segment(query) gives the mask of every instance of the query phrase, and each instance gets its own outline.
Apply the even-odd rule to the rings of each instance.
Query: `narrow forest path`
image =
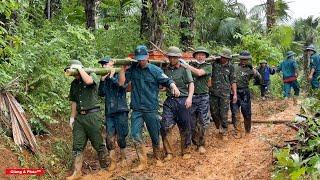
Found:
[[[284,124],[262,124],[258,123],[253,125],[252,133],[237,140],[232,134],[231,130],[234,128],[230,125],[227,140],[221,140],[215,127],[211,126],[208,131],[207,142],[207,154],[201,155],[192,149],[192,159],[188,160],[183,160],[178,154],[176,150],[175,158],[170,162],[166,162],[164,167],[155,167],[151,159],[149,159],[149,168],[143,172],[137,173],[131,173],[129,168],[119,169],[111,173],[107,172],[98,174],[97,170],[89,171],[90,163],[82,169],[88,174],[81,179],[185,179],[270,179],[272,174],[272,165],[273,153],[272,144],[281,144],[286,140],[294,139],[295,131]],[[262,120],[292,120],[299,111],[299,107],[292,104],[292,102],[287,103],[283,101],[270,101],[267,103],[256,101],[253,104],[253,119],[257,121]],[[136,163],[131,163],[136,156],[134,149],[129,148],[129,158],[130,166],[134,166]],[[175,145],[178,149],[178,140]],[[149,152],[152,152],[151,147],[149,147]]]

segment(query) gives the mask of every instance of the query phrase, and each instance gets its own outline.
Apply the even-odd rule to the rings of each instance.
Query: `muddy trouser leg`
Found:
[[[143,112],[137,111],[132,111],[131,118],[131,135],[135,144],[138,145],[142,145],[144,143],[143,140],[142,133],[144,125],[143,114]]]
[[[106,130],[106,146],[109,151],[114,150],[115,148],[115,143],[114,138],[116,134],[115,124],[116,118],[115,120],[114,115],[107,115],[106,118],[105,122]]]
[[[193,95],[192,106],[190,111],[191,115],[190,123],[191,133],[191,138],[192,142],[194,145],[198,145],[199,140],[198,137],[199,137],[198,134],[198,130],[196,125],[197,125],[198,110],[198,99],[194,96]]]
[[[115,119],[114,123],[115,125],[116,133],[118,136],[117,142],[120,148],[122,149],[126,148],[126,138],[128,134],[128,112],[120,112],[115,114]]]
[[[215,96],[211,94],[210,97],[210,110],[212,118],[212,119],[214,122],[217,129],[219,129],[220,125],[221,118],[220,115],[220,111],[219,107],[220,105],[219,101],[220,97]]]
[[[222,97],[218,100],[220,100],[219,105],[220,103],[219,111],[220,109],[221,125],[223,129],[224,127],[225,131],[228,127],[228,123],[227,121],[228,117],[228,113],[230,104],[230,96],[224,96],[226,97]]]
[[[205,132],[210,122],[210,118],[208,116],[208,112],[210,107],[209,106],[209,96],[208,94],[204,94],[202,95],[198,95],[200,100],[199,103],[199,115],[198,119],[199,133],[199,144],[200,146],[204,146],[205,144]]]
[[[160,121],[159,116],[157,111],[152,111],[154,112],[143,112],[143,120],[145,121],[148,132],[151,138],[153,148],[154,147],[159,147],[160,143],[159,145],[160,127]]]
[[[160,122],[160,131],[162,138],[164,150],[166,154],[173,154],[172,145],[172,129],[175,124],[176,114],[177,116],[176,109],[176,105],[172,98],[167,98],[164,103],[163,107],[163,111],[162,118]]]
[[[250,91],[249,89],[245,89],[240,95],[240,99],[241,111],[244,118],[244,124],[246,132],[248,132],[248,134],[251,130],[251,102]]]
[[[232,122],[235,128],[236,128],[239,122],[239,119],[237,119],[237,115],[239,112],[240,104],[239,95],[237,92],[238,97],[237,97],[238,99],[236,103],[234,103],[232,102],[233,96],[234,95],[231,95],[230,100],[230,106],[232,118]]]
[[[264,85],[262,85],[260,86],[261,90],[260,88],[261,92],[261,97],[265,97],[266,93],[268,89],[268,84]]]
[[[174,99],[176,100],[178,105],[177,112],[177,124],[179,128],[179,130],[181,141],[181,152],[182,154],[189,153],[189,148],[191,144],[191,126],[190,122],[191,122],[190,110],[185,107],[185,104],[186,98],[178,98]]]
[[[102,121],[99,120],[99,113],[97,112],[95,113],[90,113],[86,115],[85,116],[86,120],[85,125],[86,123],[86,132],[88,137],[91,142],[92,145],[96,151],[97,151],[100,165],[101,168],[106,168],[107,164],[107,155],[105,145],[103,144],[102,129],[103,131]]]

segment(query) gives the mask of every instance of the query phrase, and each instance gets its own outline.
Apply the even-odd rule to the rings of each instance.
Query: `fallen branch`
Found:
[[[274,124],[281,124],[290,123],[293,121],[291,120],[253,120],[252,123],[259,123]]]

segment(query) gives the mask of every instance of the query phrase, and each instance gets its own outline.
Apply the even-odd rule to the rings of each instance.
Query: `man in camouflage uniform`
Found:
[[[115,140],[117,135],[117,143],[120,148],[120,162],[121,166],[126,166],[126,139],[128,132],[128,111],[126,96],[126,92],[128,84],[123,85],[125,86],[120,86],[118,82],[119,78],[119,74],[114,71],[106,75],[101,77],[98,94],[103,97],[105,97],[105,114],[106,118],[105,121],[107,138],[106,139],[107,149],[108,147],[111,162],[107,170],[111,171],[115,169],[117,165],[116,159],[115,146]],[[114,63],[108,56],[98,62],[105,68],[112,68]]]
[[[320,56],[316,51],[314,46],[313,45],[309,45],[305,50],[306,51],[308,56],[309,56],[311,60],[310,65],[310,73],[308,78],[311,83],[311,85],[312,89],[316,89],[320,88],[319,78],[320,76]]]
[[[244,120],[244,125],[246,133],[250,133],[251,129],[251,97],[249,87],[249,82],[254,76],[256,77],[257,76],[261,81],[261,77],[259,73],[254,69],[253,68],[251,64],[249,64],[249,60],[252,58],[249,52],[247,51],[242,51],[239,56],[240,62],[238,65],[234,65],[235,67],[235,71],[237,86],[237,102],[229,104],[231,105],[232,119],[233,124],[236,130],[239,130],[238,126],[237,113],[239,113],[239,109],[241,108],[241,112],[243,116]]]
[[[161,124],[161,131],[164,149],[166,154],[165,161],[171,161],[173,152],[171,140],[173,136],[172,131],[175,124],[177,124],[180,134],[181,142],[181,154],[183,155],[183,159],[189,159],[191,156],[189,150],[191,143],[190,113],[189,109],[192,105],[192,98],[194,90],[193,78],[190,70],[185,68],[180,64],[179,59],[182,55],[181,51],[178,47],[170,46],[166,55],[167,55],[170,63],[164,72],[170,78],[174,81],[180,92],[180,96],[176,97],[172,94],[170,90],[167,90],[167,98],[164,103],[163,108],[163,112]]]
[[[209,55],[208,50],[204,47],[198,47],[193,54],[193,56],[196,60],[196,62],[190,65],[183,63],[186,68],[190,69],[193,75],[195,88],[192,106],[191,111],[192,119],[191,123],[192,135],[192,141],[197,147],[200,154],[204,154],[206,152],[205,147],[205,132],[210,122],[209,113],[209,89],[208,84],[212,71],[211,64],[206,62],[205,60]]]
[[[210,89],[210,107],[212,118],[216,126],[219,130],[220,135],[221,134],[223,139],[225,139],[227,134],[227,120],[228,112],[230,104],[230,99],[231,89],[233,93],[232,99],[233,103],[237,101],[236,83],[236,79],[233,65],[229,62],[231,58],[231,51],[228,49],[223,49],[220,54],[220,58],[213,62],[212,67],[212,74],[211,79],[212,85]]]
[[[160,122],[158,112],[158,102],[159,86],[161,85],[171,90],[175,97],[179,97],[180,92],[173,81],[167,76],[163,72],[160,68],[148,62],[149,53],[145,45],[139,45],[135,50],[135,59],[139,62],[132,65],[129,69],[123,68],[122,69],[119,74],[119,85],[123,86],[125,82],[131,82],[132,89],[131,94],[131,102],[130,106],[132,110],[131,119],[131,134],[134,140],[139,160],[139,165],[132,170],[135,172],[143,170],[147,167],[147,159],[146,152],[144,149],[142,132],[145,122],[151,139],[154,155],[157,167],[162,165],[161,158],[159,138],[160,134]]]
[[[81,62],[77,60],[72,60],[68,68],[77,69],[79,73],[72,82],[71,85],[69,98],[71,102],[71,110],[70,125],[73,131],[73,155],[75,159],[74,162],[74,170],[73,174],[66,179],[77,179],[82,175],[81,171],[83,159],[83,151],[87,143],[88,138],[90,140],[93,147],[97,151],[100,165],[101,168],[106,168],[106,154],[105,145],[103,144],[102,131],[102,121],[99,120],[99,113],[100,109],[98,99],[98,80],[97,76],[93,73],[89,74],[84,71]]]

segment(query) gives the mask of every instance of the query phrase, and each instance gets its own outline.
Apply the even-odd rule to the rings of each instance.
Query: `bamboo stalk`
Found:
[[[84,68],[84,71],[88,73],[94,73],[98,75],[105,75],[109,73],[113,70],[115,70],[115,72],[118,72],[122,69],[120,68]],[[65,75],[68,76],[75,76],[79,74],[78,70],[76,69],[68,69],[65,71]]]

